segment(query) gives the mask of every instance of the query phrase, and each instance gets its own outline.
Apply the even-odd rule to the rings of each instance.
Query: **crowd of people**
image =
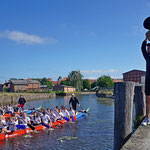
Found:
[[[0,106],[0,112],[4,112],[0,114],[0,133],[7,132],[12,132],[16,130],[17,130],[17,125],[23,125],[27,127],[28,127],[28,124],[30,124],[34,126],[38,125],[41,123],[48,124],[51,126],[53,122],[54,122],[57,120],[62,120],[64,117],[69,118],[73,116],[75,116],[75,111],[72,109],[67,110],[66,107],[62,106],[60,108],[57,106],[53,109],[46,108],[48,109],[41,108],[40,110],[34,109],[29,114],[24,111],[19,111],[19,109],[18,107],[18,111],[15,111],[17,106],[15,104],[14,107],[10,105],[5,105],[7,106]],[[9,118],[2,116],[6,113],[11,113],[11,115]]]
[[[72,96],[69,102],[70,107],[67,111],[67,108],[63,106],[60,107],[56,106],[55,105],[54,109],[48,109],[50,108],[44,109],[45,108],[37,109],[33,108],[31,111],[31,113],[26,113],[28,112],[24,110],[24,104],[26,103],[25,99],[20,96],[20,98],[18,102],[18,104],[10,105],[11,104],[7,105],[0,106],[0,133],[3,133],[12,132],[19,129],[18,127],[20,127],[17,125],[23,125],[26,127],[28,127],[30,125],[36,126],[42,123],[44,124],[48,124],[51,126],[53,122],[58,121],[56,120],[61,120],[65,118],[70,118],[76,115],[77,113],[76,108],[76,104],[79,104],[78,100],[75,97],[73,93]],[[11,116],[9,117],[4,117],[5,114],[11,114]]]

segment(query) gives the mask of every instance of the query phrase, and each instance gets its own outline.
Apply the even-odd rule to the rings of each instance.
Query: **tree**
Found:
[[[114,82],[112,80],[110,76],[109,76],[104,75],[100,77],[96,80],[99,82],[97,82],[99,87],[112,88],[114,86]]]
[[[72,82],[68,80],[64,81],[60,81],[62,82],[59,84],[64,85],[73,86]]]
[[[86,80],[83,80],[83,89],[86,89],[91,90],[91,85],[88,79],[84,79]]]
[[[52,82],[49,81],[45,78],[44,77],[41,81],[42,86],[43,85],[47,85],[47,86],[50,90],[52,87]]]
[[[91,84],[91,88],[94,88],[99,85],[98,84],[97,82],[94,82]]]
[[[82,79],[83,75],[79,72],[81,71],[71,71],[73,72],[69,73],[68,77],[69,81],[71,81],[74,87],[77,87],[75,88],[79,91],[81,91],[82,87],[83,89],[83,84]]]

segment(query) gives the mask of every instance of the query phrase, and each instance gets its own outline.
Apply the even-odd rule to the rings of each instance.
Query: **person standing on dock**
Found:
[[[69,105],[75,112],[76,115],[76,108],[77,104],[78,104],[80,108],[80,105],[78,99],[76,98],[74,92],[71,97],[69,103]]]
[[[18,105],[19,103],[18,107],[21,107],[23,112],[24,110],[24,106],[26,102],[25,98],[21,95],[20,96],[20,97],[18,101]]]
[[[146,37],[142,44],[141,48],[142,52],[143,55],[146,61],[146,70],[145,83],[145,87],[146,103],[146,116],[143,122],[142,121],[142,125],[150,125],[150,43],[147,44],[148,36],[148,32],[144,35],[146,35]]]

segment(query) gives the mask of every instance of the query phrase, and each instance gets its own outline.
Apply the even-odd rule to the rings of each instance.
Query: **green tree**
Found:
[[[73,86],[72,82],[68,80],[64,81],[60,81],[62,82],[59,84],[64,85]]]
[[[43,85],[47,85],[47,86],[50,90],[52,87],[52,82],[49,81],[45,78],[44,77],[41,81],[42,86]]]
[[[99,85],[98,84],[97,82],[94,82],[91,84],[91,88],[94,88]]]
[[[79,91],[81,91],[82,87],[83,89],[83,84],[82,79],[83,75],[79,72],[81,71],[71,71],[73,72],[69,73],[68,77],[69,81],[71,81],[74,87],[77,87],[75,88]]]
[[[97,79],[98,83],[99,88],[100,87],[111,88],[114,86],[114,82],[112,80],[110,76],[102,75],[104,76],[102,76]]]
[[[86,80],[83,80],[83,89],[86,89],[91,90],[91,85],[88,79],[84,79]]]

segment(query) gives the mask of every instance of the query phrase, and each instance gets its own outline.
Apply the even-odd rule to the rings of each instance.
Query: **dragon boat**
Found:
[[[7,133],[0,133],[0,140],[3,140],[11,138],[22,135],[27,134],[31,132],[35,132],[30,128],[25,128],[27,129],[20,129],[13,132]],[[57,126],[65,124],[67,122],[64,118],[63,120],[58,120],[60,121],[53,122],[51,128],[55,128]],[[69,122],[76,120],[78,120],[80,118],[85,117],[85,114],[87,113],[83,112],[79,114],[70,119],[69,120]],[[33,126],[35,127],[35,131],[37,131],[46,129],[48,128],[42,125],[36,125],[38,126]],[[4,117],[9,117],[9,115],[8,115]]]

